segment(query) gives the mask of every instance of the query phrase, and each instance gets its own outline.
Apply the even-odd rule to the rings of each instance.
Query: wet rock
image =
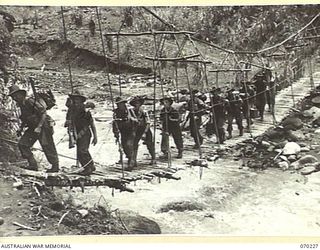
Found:
[[[270,143],[266,141],[262,141],[261,144],[263,146],[267,148],[271,146],[271,144]]]
[[[301,132],[303,131],[295,131],[289,130],[288,132],[287,130],[286,137],[292,141],[306,140],[305,139],[305,135]]]
[[[61,211],[65,209],[65,207],[62,203],[62,202],[55,201],[50,203],[49,202],[48,208],[49,206],[52,210],[57,211]]]
[[[195,210],[200,211],[204,209],[204,205],[201,204],[193,201],[178,201],[176,202],[171,202],[163,206],[158,210],[161,212],[167,212],[171,210],[177,211],[180,212],[187,211],[191,211]]]
[[[13,187],[18,189],[19,190],[23,189],[23,182],[20,180],[16,181],[18,182],[13,183]]]
[[[311,113],[314,119],[316,119],[320,118],[320,108],[319,108],[315,106],[311,107],[309,110],[305,110],[307,111],[307,115]],[[315,98],[319,98],[320,97],[316,97],[311,100],[315,100]]]
[[[310,110],[306,110],[301,114],[306,118],[313,118],[314,116],[313,117],[313,112],[309,109]]]
[[[284,161],[288,162],[288,158],[286,156],[282,155],[278,157],[280,158],[278,159],[282,159],[280,160]]]
[[[207,159],[207,161],[211,161],[209,162],[216,161],[219,157],[219,155],[215,155],[213,156],[209,156]]]
[[[279,162],[277,165],[280,169],[285,170],[289,169],[289,163],[285,161],[281,161],[283,162]]]
[[[301,170],[301,174],[304,175],[308,175],[312,173],[317,171],[315,167],[313,166],[308,166],[310,167],[305,167]]]
[[[76,211],[81,215],[82,218],[86,217],[89,213],[89,211],[85,209],[80,209]]]
[[[293,162],[297,160],[297,156],[295,155],[290,155],[288,158],[289,162]]]
[[[311,155],[308,155],[301,157],[299,160],[292,163],[291,166],[293,168],[296,170],[303,168],[306,164],[317,163],[318,161],[319,160],[315,157]]]
[[[298,142],[299,146],[302,148],[303,147],[307,147],[308,145],[306,143],[302,142]]]
[[[310,147],[306,146],[307,147],[301,147],[301,152],[309,152],[310,151]]]
[[[298,154],[301,150],[301,148],[297,143],[293,142],[289,142],[284,146],[283,151],[283,155],[287,155]]]
[[[129,234],[161,234],[161,230],[158,224],[154,221],[143,216],[127,211],[120,213],[121,220],[122,220],[127,229]]]
[[[303,124],[300,118],[296,117],[290,117],[286,118],[282,123],[282,127],[283,126],[285,130],[297,130],[302,128],[303,126]]]

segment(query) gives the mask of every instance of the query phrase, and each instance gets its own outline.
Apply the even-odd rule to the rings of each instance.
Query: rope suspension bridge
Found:
[[[309,40],[318,39],[318,36],[302,36],[319,17],[319,13],[300,29],[278,44],[256,51],[234,51],[200,39],[194,36],[194,32],[186,31],[181,31],[148,8],[144,7],[139,8],[139,12],[151,15],[166,26],[166,31],[154,31],[150,24],[146,21],[150,31],[133,33],[123,32],[124,20],[120,26],[118,32],[104,33],[101,21],[101,14],[98,7],[95,7],[96,15],[105,65],[104,72],[107,76],[108,88],[113,110],[115,108],[114,95],[110,75],[109,59],[105,47],[105,37],[116,37],[117,42],[118,78],[119,95],[123,95],[120,73],[120,48],[119,37],[129,37],[152,36],[154,41],[154,56],[144,56],[145,60],[152,62],[153,74],[153,114],[156,114],[156,101],[166,96],[161,75],[161,62],[169,62],[174,63],[175,86],[177,90],[177,102],[179,98],[179,82],[178,64],[183,65],[184,73],[189,93],[194,90],[190,78],[188,69],[189,65],[201,64],[201,71],[204,76],[202,90],[207,91],[211,89],[208,79],[208,73],[216,74],[215,87],[220,87],[219,76],[222,73],[240,74],[246,82],[250,80],[248,74],[253,72],[252,67],[264,70],[271,70],[271,66],[264,63],[265,57],[272,58],[278,57],[280,52],[285,59],[285,68],[289,67],[291,49],[285,47],[287,42],[297,38]],[[122,191],[134,192],[125,185],[138,180],[150,180],[154,178],[162,178],[178,180],[180,178],[173,175],[179,170],[172,166],[170,145],[168,145],[169,156],[166,164],[160,163],[155,166],[145,166],[132,172],[125,171],[122,160],[121,169],[114,165],[106,166],[96,163],[100,167],[107,168],[107,172],[97,171],[88,178],[70,174],[37,174],[27,170],[19,170],[22,175],[30,176],[40,179],[48,186],[78,186],[83,190],[85,186],[105,186]],[[283,79],[267,90],[257,93],[254,97],[288,82],[289,86],[280,91],[276,96],[276,109],[271,119],[249,127],[250,135],[234,138],[226,141],[226,146],[231,146],[250,137],[259,135],[277,121],[280,121],[297,102],[302,99],[309,90],[313,90],[320,81],[319,76],[314,77],[312,55],[304,55],[302,59],[307,60],[309,71],[309,77],[301,79],[294,84],[286,69]],[[197,42],[226,54],[218,65],[203,54],[197,46]],[[176,57],[160,57],[163,53],[169,35],[174,37],[177,48]],[[191,153],[184,160],[194,157],[203,158],[205,154],[211,152],[215,147],[200,147],[198,149],[198,156]],[[67,51],[67,61],[71,94],[74,90],[73,77],[69,53]],[[182,51],[188,42],[195,48],[196,54],[186,55]],[[63,7],[61,7],[61,17],[65,42],[68,41]],[[153,126],[153,144],[156,148],[157,123],[155,115]],[[214,107],[222,103],[217,103],[201,111],[212,111]],[[194,104],[191,97],[191,114],[195,113]],[[200,166],[200,179],[203,174],[203,168]],[[181,43],[177,35],[185,37]],[[78,166],[78,159],[71,157]],[[160,91],[156,88],[160,79]],[[292,105],[287,101],[288,97],[292,99]],[[261,64],[253,61],[252,57],[261,62]],[[302,69],[296,70],[296,74],[301,73]],[[0,138],[14,144],[16,142]],[[71,158],[61,154],[61,157]],[[219,143],[217,148],[222,149]],[[214,68],[208,69],[212,64]],[[195,119],[193,114],[190,119]],[[249,101],[245,97],[244,102]]]

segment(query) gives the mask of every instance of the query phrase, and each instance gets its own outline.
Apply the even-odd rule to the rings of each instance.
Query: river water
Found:
[[[113,197],[111,188],[103,187],[87,187],[82,194],[80,188],[68,189],[54,189],[66,198],[71,197],[76,204],[91,207],[98,203],[111,209],[129,210],[134,211],[155,221],[159,224],[163,234],[222,235],[256,235],[261,236],[272,235],[320,235],[320,173],[305,177],[297,173],[285,172],[274,168],[259,172],[255,172],[248,169],[241,169],[240,162],[224,159],[219,159],[214,163],[210,161],[208,169],[204,168],[201,180],[198,167],[187,167],[184,161],[193,158],[195,154],[185,154],[184,160],[174,160],[173,167],[182,168],[175,175],[182,180],[160,180],[156,178],[150,181],[142,180],[128,185],[136,192],[132,193],[115,191]],[[96,122],[99,139],[98,145],[89,149],[95,161],[103,164],[110,165],[119,159],[119,155],[110,126],[111,111],[106,109],[101,102],[93,113],[94,117],[99,117],[100,122]],[[63,127],[66,111],[65,102],[66,96],[56,94],[58,106],[49,112],[56,122],[55,140],[59,154],[75,157],[75,149],[68,149],[68,138]],[[202,210],[186,210],[181,212],[173,210],[162,212],[160,210],[173,202],[193,204]],[[75,161],[60,157],[61,165],[68,167],[75,164]],[[142,146],[139,155],[139,159],[147,159],[145,146]],[[107,166],[101,167],[97,170],[107,171]],[[43,154],[38,154],[39,159],[45,161]]]

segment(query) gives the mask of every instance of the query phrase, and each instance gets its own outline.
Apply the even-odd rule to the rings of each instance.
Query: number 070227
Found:
[[[314,249],[318,248],[318,244],[300,244],[300,248],[305,249]]]

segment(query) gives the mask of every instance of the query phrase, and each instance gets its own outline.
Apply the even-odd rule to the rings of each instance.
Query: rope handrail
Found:
[[[281,46],[299,34],[307,28],[320,16],[320,11],[316,16],[311,19],[306,25],[301,28],[296,32],[281,42],[272,46],[256,51],[237,51],[229,49],[224,48],[211,42],[208,42],[193,36],[191,38],[194,40],[202,43],[215,48],[219,50],[233,54],[260,54],[270,50]],[[167,22],[160,17],[148,8],[146,7],[141,7],[156,18],[164,24],[173,29],[178,32],[178,29],[173,25]]]

